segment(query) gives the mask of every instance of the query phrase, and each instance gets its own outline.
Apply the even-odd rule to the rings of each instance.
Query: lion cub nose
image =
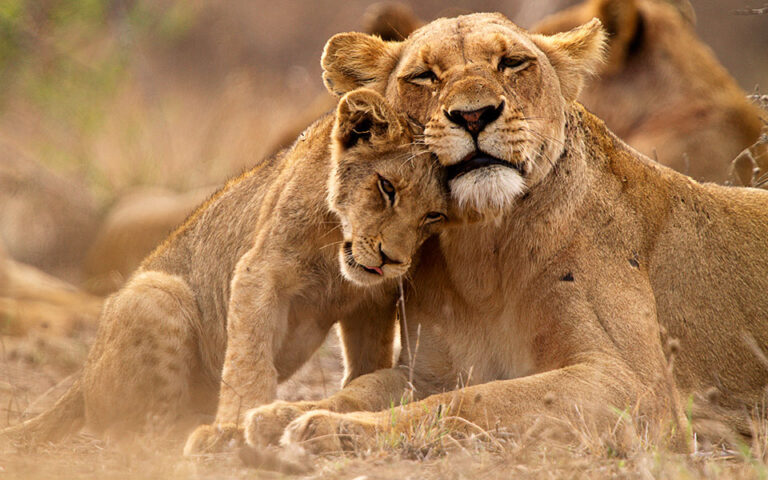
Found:
[[[391,258],[384,252],[381,244],[379,244],[379,252],[382,262],[381,266],[389,264],[394,265],[399,265],[403,263],[402,261],[393,259]]]
[[[471,135],[476,136],[489,124],[496,120],[502,113],[504,106],[504,101],[497,106],[488,106],[475,110],[469,111],[459,110],[443,111],[449,120],[467,130]]]

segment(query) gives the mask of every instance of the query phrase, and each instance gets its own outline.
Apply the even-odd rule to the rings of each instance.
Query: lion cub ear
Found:
[[[378,37],[360,33],[342,33],[333,36],[326,44],[321,59],[321,65],[323,69],[323,79],[327,89],[333,94],[340,95],[362,87],[373,88],[382,92],[390,73],[396,65],[401,49],[401,42],[385,42]]]
[[[407,132],[399,117],[380,94],[370,89],[359,89],[345,95],[339,102],[337,109],[336,119],[332,135],[337,146],[344,150],[351,148],[362,143],[398,143]]]
[[[541,35],[532,35],[532,39],[542,50],[547,55],[559,78],[563,96],[569,101],[573,101],[578,97],[586,77],[595,73],[604,60],[604,55],[606,43],[606,35],[601,23],[596,17],[589,22],[569,31],[549,36]]]

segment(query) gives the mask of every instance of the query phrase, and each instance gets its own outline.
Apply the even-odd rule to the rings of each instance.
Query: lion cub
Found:
[[[308,323],[314,325],[318,318],[333,320],[338,313],[357,310],[359,329],[366,329],[365,311],[359,308],[371,298],[386,298],[392,307],[392,280],[406,273],[419,246],[447,217],[447,197],[437,164],[425,149],[416,146],[411,126],[404,116],[398,116],[375,90],[359,89],[341,98],[332,135],[331,163],[325,171],[311,167],[300,173],[328,180],[300,193],[292,188],[286,188],[282,198],[275,201],[273,228],[260,232],[253,248],[237,263],[228,318],[228,340],[215,427],[201,426],[188,439],[184,454],[217,450],[221,441],[236,436],[237,424],[248,408],[275,400],[279,374],[275,367],[276,348],[286,336],[301,337]],[[347,358],[348,362],[359,364],[352,372],[348,367],[343,384],[365,372],[391,367],[391,350],[390,357],[375,365]],[[326,223],[319,232],[315,225],[302,223],[308,217],[326,216],[332,211],[340,220]],[[316,248],[306,248],[307,238],[324,238],[326,244]],[[338,263],[329,254],[338,243]],[[376,340],[392,344],[393,338],[388,335]],[[343,239],[336,240],[340,228]]]
[[[83,425],[104,433],[142,430],[150,418],[156,432],[170,424],[180,429],[200,422],[202,413],[210,420],[218,402],[214,427],[202,426],[190,437],[185,453],[214,449],[248,409],[275,400],[277,384],[291,376],[322,343],[333,324],[339,323],[345,355],[345,382],[365,373],[392,365],[395,322],[396,279],[407,272],[420,245],[448,218],[442,173],[424,147],[417,144],[409,120],[396,114],[377,92],[359,89],[341,99],[335,116],[319,120],[287,152],[229,184],[204,205],[148,259],[122,290],[109,299],[101,316],[100,331],[79,379],[52,409],[6,433],[36,441],[56,438]]]

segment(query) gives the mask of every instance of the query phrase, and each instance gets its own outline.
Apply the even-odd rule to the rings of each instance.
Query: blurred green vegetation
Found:
[[[182,38],[194,24],[197,11],[185,2],[176,2],[166,5],[161,2],[142,2],[130,0],[3,0],[0,4],[0,96],[6,96],[16,85],[23,85],[24,93],[40,107],[52,109],[50,113],[59,116],[68,116],[76,105],[93,104],[114,92],[129,63],[134,44],[148,38],[154,42],[169,43]],[[96,112],[83,112],[79,116],[85,127],[92,127],[98,119]]]
[[[90,147],[114,108],[115,97],[133,74],[132,65],[142,53],[141,45],[171,46],[185,36],[195,24],[197,10],[188,2],[159,2],[131,0],[1,0],[0,5],[0,115],[6,114],[11,102],[39,125],[45,125],[59,137],[68,137],[67,145],[41,137],[34,145],[34,156],[55,169],[75,172],[84,179],[101,198],[110,197],[111,186],[93,157]]]

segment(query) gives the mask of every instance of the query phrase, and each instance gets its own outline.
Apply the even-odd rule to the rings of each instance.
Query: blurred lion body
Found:
[[[248,413],[245,427],[248,443],[255,445],[276,441],[283,426],[282,443],[296,443],[321,452],[374,446],[377,433],[408,435],[443,418],[455,429],[469,433],[509,428],[525,429],[539,421],[580,422],[606,433],[618,425],[615,410],[631,411],[673,448],[685,449],[688,444],[681,398],[716,387],[722,394],[713,408],[729,426],[747,432],[748,424],[742,412],[760,402],[768,377],[755,352],[745,347],[745,337],[764,349],[768,344],[766,289],[768,284],[768,192],[700,184],[635,152],[606,128],[605,124],[575,102],[583,79],[601,56],[604,37],[596,20],[574,31],[550,37],[527,33],[499,15],[478,14],[430,23],[401,43],[386,43],[364,34],[340,34],[328,41],[322,62],[327,86],[338,94],[363,86],[386,92],[390,102],[426,125],[426,143],[447,168],[462,164],[474,148],[509,157],[525,180],[525,189],[500,213],[495,190],[474,193],[487,205],[491,219],[447,230],[426,246],[412,280],[416,287],[407,301],[408,323],[420,326],[404,332],[403,345],[420,345],[413,361],[404,348],[399,363],[409,368],[384,369],[360,377],[326,400],[262,406]],[[474,137],[444,121],[457,105],[465,113],[467,106],[487,112],[497,107],[499,116]],[[482,167],[472,180],[475,190],[491,184],[496,167]],[[508,55],[519,73],[502,78],[499,55]],[[457,383],[468,386],[452,392]],[[674,356],[673,369],[666,355]]]
[[[150,253],[203,202],[215,192],[215,188],[202,188],[183,193],[178,193],[160,189],[147,189],[132,192],[122,197],[110,211],[100,226],[95,238],[86,255],[83,268],[88,290],[94,294],[104,295],[114,292],[125,282],[138,267],[146,256]]]
[[[8,255],[18,261],[41,269],[46,272],[71,281],[79,280],[83,256],[95,234],[98,223],[98,217],[95,204],[84,185],[72,179],[57,175],[16,150],[5,145],[0,145],[0,241],[4,244]]]
[[[45,332],[55,335],[68,335],[85,324],[95,324],[103,300],[79,290],[71,284],[43,272],[34,267],[20,263],[8,257],[0,241],[0,320],[0,335],[19,336],[27,334],[31,331]]]
[[[94,326],[103,302],[102,299],[83,292],[71,284],[45,273],[35,268],[7,258],[3,258],[0,250],[0,318],[5,319],[0,326],[0,335],[24,335],[34,330],[51,334],[65,336],[85,325]]]

